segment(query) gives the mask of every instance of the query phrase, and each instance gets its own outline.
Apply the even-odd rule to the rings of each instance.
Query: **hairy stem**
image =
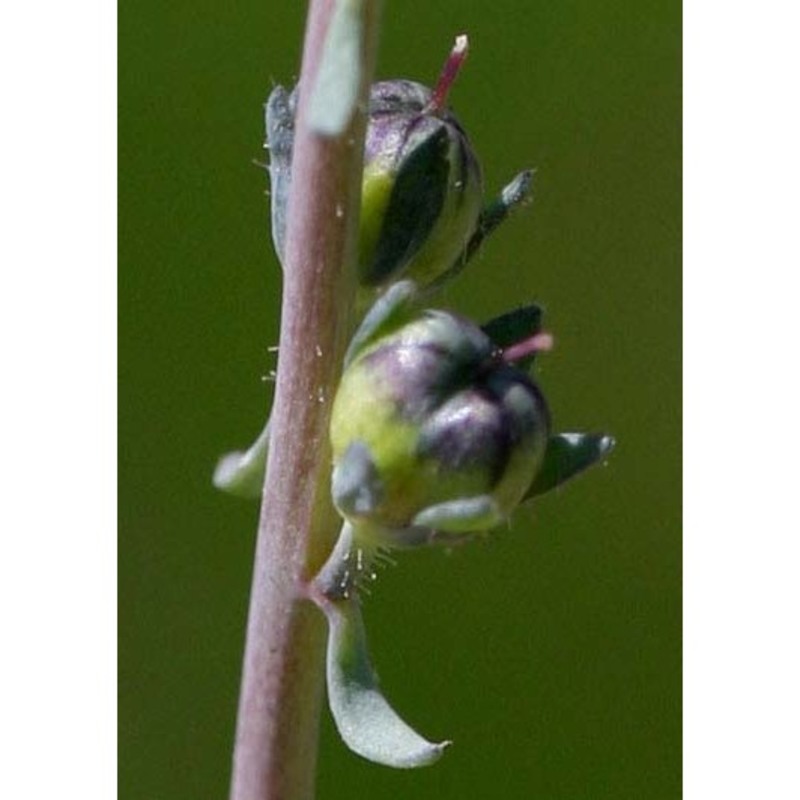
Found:
[[[377,0],[310,0],[306,32],[288,214],[279,363],[266,479],[256,547],[234,757],[231,800],[309,800],[314,794],[317,742],[325,664],[325,620],[305,596],[304,586],[324,562],[338,533],[339,522],[330,502],[330,455],[327,432],[331,403],[350,330],[350,311],[356,287],[355,254],[367,96],[372,77],[377,36]],[[355,81],[353,114],[345,114],[343,130],[315,132],[309,120],[309,100],[324,83],[318,79],[328,67],[332,41],[328,31],[344,9],[357,24],[339,31],[339,40],[352,47],[356,35],[357,69],[332,81],[339,86],[348,80]],[[320,113],[316,97],[314,115]]]

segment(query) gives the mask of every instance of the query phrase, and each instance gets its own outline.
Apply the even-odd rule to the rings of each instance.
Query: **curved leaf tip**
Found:
[[[349,748],[360,756],[379,764],[404,769],[425,766],[437,761],[450,742],[433,743],[426,740],[403,721],[391,707],[381,692],[369,659],[363,622],[358,600],[353,599],[332,604],[325,610],[330,627],[327,658],[327,676],[329,703],[338,731]]]
[[[261,494],[264,482],[270,433],[270,423],[268,419],[265,427],[257,439],[247,451],[236,451],[228,453],[220,458],[215,468],[212,481],[215,488],[233,495],[245,498],[258,498]]]

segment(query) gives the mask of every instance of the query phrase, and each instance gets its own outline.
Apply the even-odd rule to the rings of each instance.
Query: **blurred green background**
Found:
[[[492,192],[521,167],[537,167],[535,201],[505,225],[443,301],[480,320],[534,298],[543,303],[558,346],[541,361],[540,377],[560,429],[602,430],[616,434],[619,446],[607,465],[517,514],[513,525],[486,542],[448,555],[438,552],[405,555],[381,577],[365,608],[374,659],[387,693],[401,713],[428,736],[456,741],[439,765],[410,773],[368,765],[344,749],[326,715],[323,722],[318,798],[503,798],[671,800],[680,796],[680,566],[680,7],[677,0],[419,3],[388,0],[382,30],[378,75],[433,82],[456,33],[470,33],[472,52],[451,99],[484,164],[487,187]],[[126,800],[225,798],[227,791],[257,507],[212,491],[209,475],[220,452],[247,444],[260,428],[272,390],[261,378],[276,366],[267,348],[277,342],[280,275],[269,237],[265,174],[251,162],[264,159],[262,105],[274,82],[292,82],[298,73],[304,3],[145,1],[119,7],[119,235],[120,797]]]

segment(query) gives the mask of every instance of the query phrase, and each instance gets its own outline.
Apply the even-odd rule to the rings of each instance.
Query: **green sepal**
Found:
[[[444,204],[450,171],[448,152],[451,144],[449,130],[444,125],[413,150],[405,160],[394,182],[375,251],[360,267],[359,283],[364,286],[379,286],[404,268],[426,242],[438,220]]]
[[[510,212],[527,200],[530,195],[534,171],[529,169],[523,171],[516,175],[484,209],[479,218],[477,229],[468,245],[467,258],[471,257],[480,246],[485,238],[493,232],[508,216]]]
[[[523,500],[542,494],[562,484],[590,467],[610,454],[615,445],[614,438],[605,434],[564,433],[550,436],[542,466]]]
[[[334,503],[341,514],[349,518],[373,514],[380,504],[384,490],[377,468],[367,445],[360,441],[355,441],[347,449],[333,469],[331,491]]]
[[[473,534],[478,531],[490,529],[501,523],[504,519],[496,501],[490,494],[447,501],[428,507],[417,514],[412,521],[412,527],[432,529],[447,534]]]
[[[509,312],[491,320],[482,326],[483,331],[500,349],[505,348],[530,337],[540,332],[543,313],[542,308],[534,303]],[[515,366],[526,371],[535,361],[535,352],[529,356],[516,362]]]

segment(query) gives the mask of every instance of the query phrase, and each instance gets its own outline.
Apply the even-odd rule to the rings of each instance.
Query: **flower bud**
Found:
[[[482,203],[482,180],[480,166],[463,129],[450,111],[436,106],[433,92],[420,84],[405,79],[376,83],[371,90],[369,123],[366,135],[359,248],[359,282],[365,290],[380,288],[401,278],[413,279],[421,286],[426,286],[452,267],[464,251],[477,225]]]
[[[371,88],[365,145],[358,250],[359,308],[363,312],[386,286],[403,278],[414,280],[421,288],[431,284],[464,259],[467,247],[479,227],[483,192],[480,166],[463,128],[446,105],[447,94],[466,55],[466,37],[459,37],[434,90],[409,80],[392,80],[375,83]],[[280,260],[284,255],[286,216],[290,182],[297,94],[279,86],[274,89],[265,108],[272,190],[272,236]]]
[[[508,517],[525,495],[542,462],[550,431],[549,412],[541,393],[530,377],[504,358],[504,352],[482,330],[464,318],[440,310],[428,310],[368,341],[353,357],[343,375],[332,409],[331,436],[334,459],[333,496],[339,512],[353,523],[388,529],[423,527],[459,533],[489,529]],[[531,352],[523,345],[516,345],[520,354]]]

